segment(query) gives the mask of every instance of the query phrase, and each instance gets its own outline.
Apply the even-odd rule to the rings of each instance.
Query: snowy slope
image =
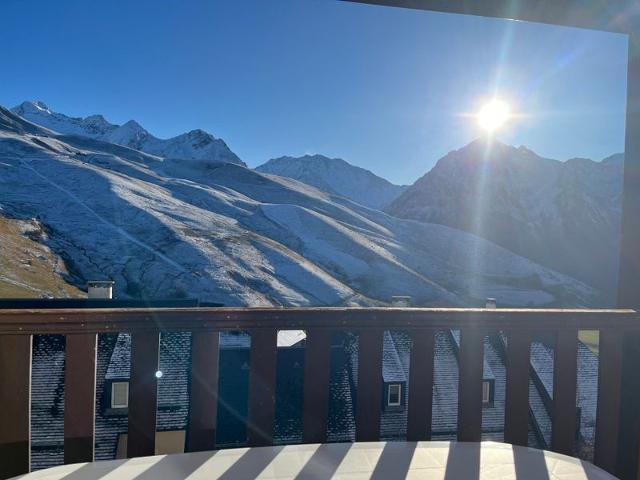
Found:
[[[114,278],[118,295],[158,297],[189,295],[230,305],[374,305],[387,303],[392,295],[411,295],[420,305],[478,305],[488,296],[495,296],[502,305],[589,305],[598,303],[598,293],[584,284],[540,266],[478,237],[444,226],[397,219],[291,179],[264,174],[230,163],[207,164],[181,159],[163,159],[136,150],[83,137],[55,134],[31,125],[0,108],[0,125],[22,123],[27,127],[16,130],[0,127],[0,205],[4,214],[22,218],[35,218],[48,229],[47,246],[68,260],[68,267],[84,278]]]
[[[365,169],[350,164],[342,159],[330,158],[320,155],[306,155],[302,157],[282,157],[270,160],[255,169],[261,172],[292,178],[316,187],[325,192],[343,196],[363,205],[373,208],[382,209],[401,194],[407,186],[395,185]]]
[[[204,161],[214,163],[222,162],[240,164],[244,164],[229,148],[224,141],[202,130],[195,130],[167,139],[159,139],[151,134],[136,122],[132,120],[122,125],[111,124],[101,115],[94,115],[83,118],[69,117],[63,114],[52,111],[44,102],[38,101],[33,102],[27,101],[12,109],[12,112],[38,125],[63,134],[80,135],[133,148],[144,152],[163,157],[171,157]]]
[[[609,303],[613,302],[617,277],[623,166],[622,155],[615,155],[601,162],[578,158],[563,162],[540,157],[524,147],[517,148],[499,143],[477,140],[461,149],[450,153],[438,161],[434,168],[417,181],[385,210],[395,216],[452,226],[481,236],[535,261],[580,279],[600,289],[607,294]]]

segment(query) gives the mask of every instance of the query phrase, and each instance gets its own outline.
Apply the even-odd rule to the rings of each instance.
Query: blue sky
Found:
[[[251,167],[277,156],[320,153],[345,159],[398,183],[411,183],[450,150],[458,149],[481,134],[474,119],[460,114],[477,111],[495,92],[522,115],[497,135],[499,139],[517,146],[523,144],[542,155],[563,160],[577,156],[599,159],[623,150],[626,77],[626,36],[509,21],[345,3],[335,0],[239,0],[57,1],[3,0],[0,4],[0,66],[0,104],[11,107],[25,99],[42,99],[54,110],[80,117],[98,112],[117,124],[134,118],[155,135],[166,138],[199,127],[223,139]]]

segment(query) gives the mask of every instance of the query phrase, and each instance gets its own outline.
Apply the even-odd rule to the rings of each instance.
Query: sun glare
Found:
[[[510,112],[509,105],[503,101],[494,99],[483,106],[477,114],[477,120],[480,127],[490,133],[495,131],[502,127],[510,117]]]

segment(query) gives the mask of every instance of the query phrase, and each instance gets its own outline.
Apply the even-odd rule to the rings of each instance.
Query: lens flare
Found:
[[[477,120],[480,127],[490,133],[495,131],[500,128],[506,123],[510,116],[510,112],[509,105],[503,101],[495,99],[484,105],[477,114]]]

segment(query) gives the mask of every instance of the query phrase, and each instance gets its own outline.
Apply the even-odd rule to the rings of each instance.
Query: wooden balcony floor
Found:
[[[366,443],[318,444],[244,448],[193,453],[135,458],[131,459],[70,465],[41,471],[18,477],[25,480],[95,480],[116,478],[120,480],[164,480],[259,479],[283,480],[288,479],[397,479],[406,478],[462,480],[470,479],[567,480],[606,480],[615,478],[590,463],[556,453],[492,442],[475,443],[471,442],[371,442]]]

